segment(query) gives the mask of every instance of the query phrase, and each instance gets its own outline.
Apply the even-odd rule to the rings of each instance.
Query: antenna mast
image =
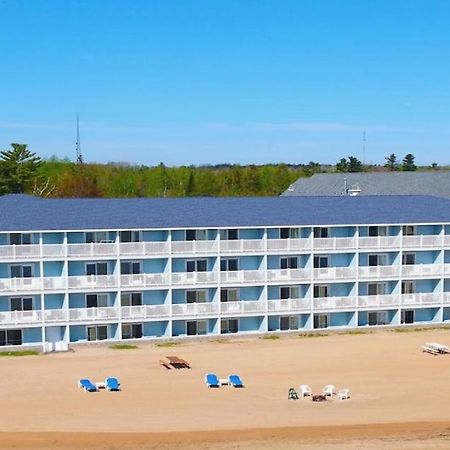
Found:
[[[366,132],[364,129],[363,134],[362,140],[363,146],[363,163],[365,166],[365,159],[366,147]]]
[[[81,151],[80,139],[79,122],[79,115],[77,111],[76,122],[77,120],[76,129],[76,163],[79,164],[83,164],[83,157]]]

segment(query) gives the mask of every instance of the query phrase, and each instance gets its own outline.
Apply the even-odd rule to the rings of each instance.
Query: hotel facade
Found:
[[[322,329],[367,329],[371,327],[450,323],[450,199],[422,196],[227,198],[147,199],[44,199],[23,195],[0,196],[0,346],[42,347],[51,350],[91,341],[145,340],[293,331],[303,332]]]

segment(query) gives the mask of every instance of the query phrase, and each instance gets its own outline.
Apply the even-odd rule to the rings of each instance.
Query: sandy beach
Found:
[[[450,331],[446,329],[407,332],[381,331],[365,334],[332,334],[318,337],[284,336],[275,340],[257,338],[185,342],[173,347],[159,347],[154,344],[140,344],[136,350],[114,350],[107,347],[76,348],[74,352],[15,358],[1,358],[0,375],[4,385],[0,390],[0,404],[4,413],[0,426],[0,448],[131,449],[209,448],[220,450],[225,448],[246,449],[361,448],[450,448],[450,356],[434,356],[423,353],[420,346],[427,342],[450,344]],[[317,394],[326,383],[351,390],[351,400],[314,403],[308,399],[288,401],[288,387],[298,388],[300,384],[309,384]],[[108,392],[86,393],[76,387],[77,380],[83,376],[99,382],[109,375],[118,376],[124,389],[119,393]],[[219,389],[208,389],[204,383],[204,374],[212,371],[222,379],[233,373],[239,373],[247,386],[243,390],[224,386]],[[158,360],[167,355],[178,355],[192,364],[191,370],[164,370]]]

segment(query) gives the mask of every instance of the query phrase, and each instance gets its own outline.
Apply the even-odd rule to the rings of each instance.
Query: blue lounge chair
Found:
[[[121,390],[120,383],[117,378],[113,377],[107,377],[105,381],[105,386],[108,391],[119,391]]]
[[[89,379],[80,379],[78,385],[79,383],[79,387],[84,389],[85,392],[94,392],[98,391],[98,389],[96,385],[92,383]]]
[[[218,388],[220,387],[220,383],[218,377],[214,374],[207,374],[205,377],[205,382],[209,388]]]
[[[244,386],[243,382],[242,381],[239,376],[240,375],[231,375],[227,378],[229,379],[229,384],[236,388],[243,388]]]

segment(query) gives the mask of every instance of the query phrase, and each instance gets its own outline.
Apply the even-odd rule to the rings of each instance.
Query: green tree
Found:
[[[12,150],[5,150],[0,152],[0,173],[4,191],[12,193],[22,193],[31,188],[33,181],[37,178],[38,170],[42,163],[41,159],[34,153],[30,152],[25,144],[11,143]]]
[[[185,196],[191,196],[195,195],[195,179],[193,170],[190,170],[189,175],[189,176],[185,189],[185,193],[184,191]]]
[[[393,153],[389,155],[391,156],[385,157],[386,162],[384,166],[386,168],[390,171],[395,171],[399,169],[399,164],[398,164],[396,155]]]
[[[348,159],[348,172],[362,172],[363,170],[363,166],[361,161],[355,157],[353,156],[349,156]]]
[[[336,170],[339,172],[348,172],[348,163],[346,158],[341,158],[336,164]]]
[[[405,171],[416,171],[417,169],[417,167],[414,162],[416,160],[415,159],[414,155],[410,154],[407,154],[404,158],[402,162],[402,170]]]

